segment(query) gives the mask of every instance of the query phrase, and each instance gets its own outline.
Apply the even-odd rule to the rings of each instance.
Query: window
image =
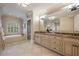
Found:
[[[7,24],[7,32],[11,33],[15,33],[18,32],[18,28],[19,30],[18,25],[19,24],[14,24],[10,23],[12,24]]]

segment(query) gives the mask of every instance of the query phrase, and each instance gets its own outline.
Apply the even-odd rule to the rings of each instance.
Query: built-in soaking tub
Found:
[[[3,37],[5,38],[4,42],[5,40],[5,44],[16,42],[18,42],[26,39],[23,38],[23,35],[9,35],[11,36],[7,36]]]

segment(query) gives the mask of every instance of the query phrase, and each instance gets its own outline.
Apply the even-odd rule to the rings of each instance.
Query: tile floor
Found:
[[[60,55],[56,53],[45,48],[41,46],[34,43],[30,43],[30,41],[23,41],[15,43],[11,44],[8,44],[5,49],[4,51],[3,49],[3,53],[2,51],[1,56],[58,56]]]

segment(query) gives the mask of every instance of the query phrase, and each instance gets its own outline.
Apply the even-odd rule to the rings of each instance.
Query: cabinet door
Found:
[[[77,42],[74,42],[73,47],[73,56],[79,56],[79,42],[78,44],[79,39]]]
[[[50,36],[48,35],[46,39],[46,44],[49,49],[50,47],[51,43],[50,45],[51,40],[50,42]]]
[[[72,50],[73,52],[72,48],[72,44],[73,46],[72,42],[65,40],[64,41],[64,54],[70,56],[68,55],[72,55]],[[68,39],[67,37],[66,39]]]
[[[41,43],[40,36],[40,34],[35,34],[35,42],[39,44]]]
[[[50,47],[50,40],[49,35],[44,35],[43,39],[42,40],[43,47],[44,46],[48,48]]]
[[[53,36],[51,38],[51,49],[56,51],[60,53],[64,52],[63,51],[62,47],[63,48],[62,42],[62,38],[61,37]]]
[[[44,46],[45,39],[45,35],[41,34],[40,37],[42,47],[43,46]]]
[[[56,37],[56,50],[61,53],[63,52],[63,45],[62,38],[60,37]]]
[[[64,40],[64,54],[66,55],[79,56],[79,45],[78,41],[71,39],[67,40]],[[67,37],[67,39],[68,39],[68,38]],[[69,41],[70,40],[72,41]]]
[[[50,49],[55,50],[56,48],[56,37],[55,36],[51,36],[50,39],[51,42],[50,45],[51,46]]]
[[[78,57],[79,55],[79,45],[78,47]]]
[[[79,56],[79,39],[76,39],[77,43],[75,41],[75,44],[77,48],[77,56]]]
[[[72,54],[73,56],[77,56],[78,54],[78,46],[74,44],[71,46],[73,47],[72,50]]]

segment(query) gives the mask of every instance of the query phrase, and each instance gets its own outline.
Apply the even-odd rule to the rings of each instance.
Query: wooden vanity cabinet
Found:
[[[51,36],[50,39],[51,40],[50,45],[50,49],[55,50],[56,48],[56,42],[55,38],[57,38],[55,36]]]
[[[64,55],[66,55],[71,56],[72,54],[72,47],[73,43],[69,41],[71,39],[67,38],[64,38],[63,43],[64,43],[63,46],[64,50],[63,48]],[[68,41],[68,39],[69,39],[69,40]]]
[[[77,39],[73,42],[75,43],[71,46],[73,46],[72,51],[73,49],[72,54],[74,56],[79,56],[79,39]]]
[[[58,37],[57,35],[56,40],[56,50],[60,53],[62,54],[63,52],[63,38],[62,37]]]
[[[65,50],[63,50],[65,55],[70,56],[79,56],[79,44],[77,42],[79,41],[76,41],[76,39],[67,38],[63,38],[65,39],[64,42],[64,47],[63,45],[64,49]]]
[[[50,48],[50,39],[49,35],[42,35],[41,40],[41,45],[45,46],[46,48]]]
[[[44,46],[45,45],[44,42],[45,38],[43,37],[46,35],[42,34],[40,36],[40,41],[41,41],[40,45]]]
[[[47,48],[57,52],[63,55],[70,56],[79,56],[79,39],[77,39],[69,37],[61,36],[54,35],[42,34],[39,33],[35,34],[35,42]]]
[[[60,53],[63,53],[63,46],[62,48],[63,42],[61,40],[62,38],[61,37],[53,36],[51,38],[51,49],[56,51]]]
[[[79,56],[78,53],[79,50],[77,45],[73,44],[75,45],[72,45],[72,55],[75,56]]]
[[[78,55],[79,57],[79,45],[78,47],[78,51],[77,49]]]
[[[48,48],[50,47],[50,40],[49,35],[43,34],[35,34],[35,38],[34,41],[39,44]]]
[[[41,43],[41,39],[40,34],[35,34],[35,37],[34,42],[38,43],[39,45]]]

